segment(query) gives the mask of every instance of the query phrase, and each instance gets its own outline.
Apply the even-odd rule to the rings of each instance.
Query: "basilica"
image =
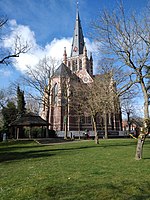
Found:
[[[66,52],[66,48],[64,48],[63,56],[63,61],[59,67],[56,70],[50,80],[50,94],[48,98],[48,106],[44,104],[42,112],[42,117],[48,120],[50,129],[56,131],[58,136],[63,137],[64,133],[68,131],[68,134],[73,133],[76,137],[80,132],[81,136],[85,131],[90,131],[90,135],[94,134],[93,125],[91,118],[91,116],[82,116],[82,119],[78,120],[78,116],[75,113],[73,108],[72,110],[70,95],[72,91],[71,91],[75,82],[83,82],[84,84],[88,84],[92,83],[95,76],[93,73],[93,61],[92,54],[88,57],[86,45],[84,39],[84,37],[80,19],[79,11],[77,7],[74,32],[71,50],[70,56],[68,56]],[[120,111],[113,113],[108,113],[107,118],[108,116],[108,128],[110,132],[119,131],[121,130],[121,115]],[[102,131],[104,126],[102,119],[102,124],[97,127],[98,131]]]

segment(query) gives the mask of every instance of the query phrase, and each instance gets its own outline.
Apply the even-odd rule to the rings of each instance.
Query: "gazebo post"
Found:
[[[43,133],[43,127],[42,125],[41,137],[42,139]]]
[[[32,127],[30,125],[29,130],[29,139],[31,139],[31,131]]]
[[[49,135],[48,134],[48,127],[46,125],[46,137],[47,139]]]
[[[18,141],[19,137],[19,127],[17,127],[17,133],[16,138]]]
[[[17,138],[17,129],[15,125],[15,133],[14,137]]]

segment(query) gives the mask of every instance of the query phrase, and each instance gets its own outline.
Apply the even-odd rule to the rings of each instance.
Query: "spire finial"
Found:
[[[66,47],[64,47],[63,62],[66,66],[67,62],[67,58]]]
[[[78,14],[79,11],[79,1],[77,0],[76,3],[76,10]]]

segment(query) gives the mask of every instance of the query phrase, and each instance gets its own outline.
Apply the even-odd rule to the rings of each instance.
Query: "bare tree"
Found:
[[[6,95],[4,90],[0,90],[0,109],[4,107],[4,106],[7,102],[8,101],[8,97]]]
[[[28,51],[29,51],[30,47],[28,43],[27,42],[23,43],[22,44],[21,36],[17,35],[16,36],[14,39],[14,43],[12,48],[10,49],[12,50],[5,49],[1,44],[0,49],[0,64],[3,64],[8,65],[14,61],[11,59],[19,57],[20,54],[25,53]],[[2,30],[4,28],[8,21],[8,19],[4,18],[0,18],[0,30]],[[1,34],[0,39],[2,41],[7,40],[7,37],[3,37]]]
[[[122,4],[120,4],[119,8],[111,13],[105,10],[102,14],[97,22],[92,26],[95,30],[95,36],[96,40],[100,42],[100,46],[101,52],[110,57],[115,59],[116,63],[120,66],[126,74],[127,79],[125,84],[123,84],[119,91],[118,95],[121,95],[129,89],[136,84],[140,84],[142,93],[144,98],[144,118],[147,119],[149,118],[148,101],[148,95],[145,81],[146,73],[145,67],[149,66],[150,62],[149,57],[150,59],[150,20],[149,22],[150,17],[149,12],[145,12],[143,16],[139,17],[134,14],[126,15]],[[142,153],[142,145],[145,143],[141,141],[145,139],[145,135],[143,135],[138,143],[138,144],[142,144],[139,148]],[[136,155],[136,159],[140,159],[142,158]]]
[[[3,90],[5,89],[0,89],[0,109],[1,109],[6,106],[9,101],[14,102],[16,102],[16,98],[14,94],[15,92],[16,94],[16,89],[14,93],[14,91],[12,92],[10,88],[6,88],[8,89]]]
[[[73,84],[72,85],[72,89],[71,102],[71,106],[74,113],[74,116],[77,116],[78,127],[79,135],[79,139],[80,137],[80,124],[82,117],[87,116],[91,116],[91,113],[88,107],[89,106],[88,101],[89,91],[90,93],[89,88],[89,86],[85,84],[80,80],[79,82],[79,80],[77,81]]]
[[[22,82],[26,87],[25,86],[26,91],[26,95],[27,95],[29,99],[33,99],[41,105],[45,107],[42,109],[44,109],[46,114],[45,118],[48,123],[49,121],[49,110],[50,100],[51,82],[51,78],[54,72],[54,71],[58,65],[58,60],[56,60],[50,57],[46,57],[42,59],[41,59],[37,65],[33,68],[29,66],[28,65],[28,69],[26,72],[25,76],[22,77]]]
[[[132,95],[134,94],[131,92],[126,93],[122,96],[121,96],[120,100],[121,98],[121,105],[122,113],[127,116],[128,130],[129,134],[130,133],[131,125],[131,116],[135,116],[136,114],[137,107],[136,104],[135,100],[135,96]]]
[[[39,114],[40,110],[39,111],[40,107],[39,102],[37,100],[26,96],[26,110],[30,112],[32,112],[38,114]]]
[[[114,92],[114,87],[112,79],[112,74],[110,73],[105,73],[107,74],[98,75],[94,78],[92,83],[86,84],[82,83],[80,84],[74,89],[75,93],[73,97],[77,105],[76,106],[78,115],[85,115],[90,116],[92,117],[94,130],[95,136],[95,143],[97,144],[99,143],[97,131],[97,114],[101,114],[104,119],[105,125],[105,138],[109,137],[108,136],[108,132],[107,115],[109,113],[117,111],[117,108],[118,104],[116,103],[118,99],[115,93]]]

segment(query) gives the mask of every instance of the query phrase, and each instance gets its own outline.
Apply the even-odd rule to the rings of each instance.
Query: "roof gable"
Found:
[[[56,71],[54,73],[53,77],[59,77],[57,76],[66,77],[70,77],[72,74],[71,70],[63,63],[56,69]]]
[[[46,126],[47,124],[47,122],[39,116],[33,113],[27,113],[25,114],[24,114],[19,117],[13,122],[9,125],[11,126]]]

